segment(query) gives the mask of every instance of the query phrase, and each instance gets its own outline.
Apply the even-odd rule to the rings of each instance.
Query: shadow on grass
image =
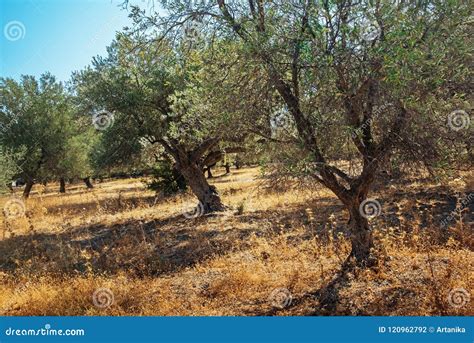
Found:
[[[249,249],[249,235],[279,235],[303,228],[302,234],[290,237],[291,243],[297,245],[301,240],[312,239],[316,234],[323,244],[330,234],[347,234],[347,215],[343,208],[335,198],[322,197],[310,203],[273,210],[250,212],[239,215],[228,213],[224,214],[230,221],[220,219],[218,215],[187,219],[180,215],[146,222],[135,220],[113,225],[96,225],[73,228],[69,231],[56,234],[37,233],[21,236],[14,236],[0,241],[0,271],[10,274],[25,273],[32,275],[59,274],[115,274],[121,272],[126,272],[139,277],[176,273],[205,260],[234,251]],[[434,220],[440,221],[448,213],[455,209],[457,199],[454,195],[435,190],[422,192],[405,190],[397,191],[390,195],[390,201],[383,201],[383,213],[373,224],[374,228],[382,230],[394,224],[395,219],[400,221],[400,217],[408,219],[413,215],[398,206],[403,199],[419,199],[412,211],[424,212]],[[293,307],[321,296],[322,289],[293,300]],[[344,284],[344,274],[326,285],[326,289]],[[314,315],[332,313],[331,309],[314,311]],[[308,217],[307,208],[313,208],[314,218]],[[277,314],[278,308],[260,315],[270,315]],[[154,197],[149,197],[147,201],[154,201]],[[472,217],[472,212],[467,215]]]

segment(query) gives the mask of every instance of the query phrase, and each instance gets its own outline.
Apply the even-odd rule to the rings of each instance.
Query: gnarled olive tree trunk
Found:
[[[364,214],[360,207],[361,202],[359,199],[350,204],[348,209],[350,217],[349,221],[349,225],[351,241],[351,252],[348,259],[353,257],[358,265],[365,265],[370,264],[371,260],[373,260],[372,253],[374,246],[373,236],[371,228],[367,218]]]
[[[196,196],[203,207],[204,213],[208,213],[218,211],[223,211],[225,208],[215,187],[216,186],[209,185],[206,178],[202,172],[202,167],[195,163],[191,162],[187,164],[180,164],[179,170],[185,179],[192,191]]]
[[[209,138],[203,142],[193,150],[189,151],[185,147],[175,140],[164,141],[166,140],[158,140],[169,154],[173,156],[175,163],[174,167],[182,176],[191,189],[193,193],[198,199],[203,209],[204,213],[216,212],[226,210],[222,202],[215,186],[209,184],[203,172],[205,153],[217,145],[220,139],[215,138]]]

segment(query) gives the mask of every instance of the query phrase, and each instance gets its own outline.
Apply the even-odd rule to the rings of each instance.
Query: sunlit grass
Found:
[[[228,207],[227,212],[193,219],[183,218],[182,208],[197,202],[190,193],[165,198],[148,191],[140,179],[110,180],[95,184],[94,190],[86,190],[82,184],[71,185],[66,194],[57,194],[57,184],[37,189],[26,204],[26,216],[14,219],[3,218],[0,246],[0,314],[15,315],[299,315],[322,314],[316,292],[332,279],[349,252],[350,246],[345,230],[347,215],[335,197],[326,191],[304,188],[276,192],[260,177],[257,168],[247,168],[222,177],[223,171],[217,171],[213,180]],[[349,286],[342,290],[337,308],[337,314],[365,315],[473,315],[472,302],[456,308],[449,302],[449,294],[454,289],[462,289],[473,295],[474,275],[474,254],[472,250],[472,235],[466,223],[453,222],[451,230],[442,234],[434,222],[425,220],[418,206],[432,202],[430,218],[436,214],[436,203],[429,199],[407,197],[393,205],[385,202],[383,215],[373,222],[381,261],[375,269],[359,270],[351,274]],[[114,301],[103,307],[94,305],[93,294],[100,288],[110,290]],[[291,296],[282,308],[275,306],[272,291],[285,288]],[[437,186],[413,183],[403,191],[410,189],[437,190]],[[462,191],[465,183],[451,184],[452,191]],[[1,207],[10,197],[3,197],[0,201]],[[399,218],[395,225],[392,221],[392,214]],[[395,188],[388,192],[395,193],[401,191]]]

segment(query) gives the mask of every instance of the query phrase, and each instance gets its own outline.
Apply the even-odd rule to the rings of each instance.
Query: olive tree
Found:
[[[102,130],[102,152],[97,152],[102,157],[102,163],[119,164],[138,157],[147,145],[158,145],[168,157],[174,161],[174,165],[199,200],[204,213],[223,210],[225,208],[215,187],[208,183],[203,173],[204,168],[209,159],[209,154],[216,150],[223,139],[232,136],[231,116],[213,111],[207,106],[208,94],[206,87],[202,58],[197,51],[188,51],[164,42],[161,46],[145,45],[141,39],[119,35],[117,39],[109,48],[109,55],[105,58],[95,58],[91,67],[75,75],[76,93],[90,104],[89,109],[95,116],[99,115],[107,125],[98,128]]]
[[[292,148],[301,152],[296,162],[301,170],[334,193],[344,205],[349,214],[352,250],[347,262],[355,261],[360,265],[366,265],[374,261],[374,241],[369,219],[371,215],[380,211],[379,204],[370,201],[369,194],[378,172],[385,162],[395,154],[403,158],[425,162],[425,166],[433,166],[447,145],[452,146],[447,139],[452,133],[446,124],[449,112],[466,106],[467,65],[470,42],[468,27],[463,19],[470,13],[467,4],[461,1],[413,1],[407,2],[331,0],[266,1],[262,0],[232,1],[221,0],[197,2],[176,0],[162,2],[164,9],[152,16],[136,8],[132,8],[136,31],[157,30],[170,39],[179,35],[185,25],[198,17],[202,25],[201,32],[208,32],[208,46],[223,40],[233,40],[242,43],[241,56],[256,63],[265,74],[265,80],[278,93],[280,103],[278,113],[287,113],[290,118],[290,139],[297,138]],[[349,167],[335,162],[341,157],[341,151],[347,151],[346,158],[358,162]]]
[[[35,182],[58,177],[57,171],[61,160],[67,152],[67,143],[70,138],[71,128],[74,124],[72,120],[72,108],[70,100],[61,83],[57,82],[51,74],[45,73],[37,80],[31,76],[23,76],[19,82],[9,78],[0,78],[0,121],[3,129],[0,138],[0,144],[13,154],[21,154],[20,158],[16,160],[17,170],[15,176],[23,178],[26,183],[23,196],[28,197]]]

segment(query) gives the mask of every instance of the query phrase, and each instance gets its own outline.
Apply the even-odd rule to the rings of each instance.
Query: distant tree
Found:
[[[97,139],[96,133],[91,130],[91,126],[83,127],[76,122],[75,122],[74,126],[72,126],[67,138],[64,149],[58,152],[57,160],[57,164],[52,168],[51,173],[59,177],[60,185],[60,192],[64,193],[66,191],[65,186],[65,179],[81,179],[85,184],[88,189],[93,188],[90,178],[94,171],[91,159],[92,157],[92,151],[96,146],[98,137]]]
[[[23,76],[19,82],[9,78],[0,78],[0,120],[2,127],[7,128],[0,137],[0,144],[13,153],[25,152],[17,162],[20,169],[17,175],[25,180],[26,184],[23,196],[28,197],[35,182],[57,177],[58,166],[61,160],[67,153],[68,140],[70,136],[72,121],[72,109],[70,101],[61,84],[57,82],[51,74],[43,74],[38,81],[33,76]]]

